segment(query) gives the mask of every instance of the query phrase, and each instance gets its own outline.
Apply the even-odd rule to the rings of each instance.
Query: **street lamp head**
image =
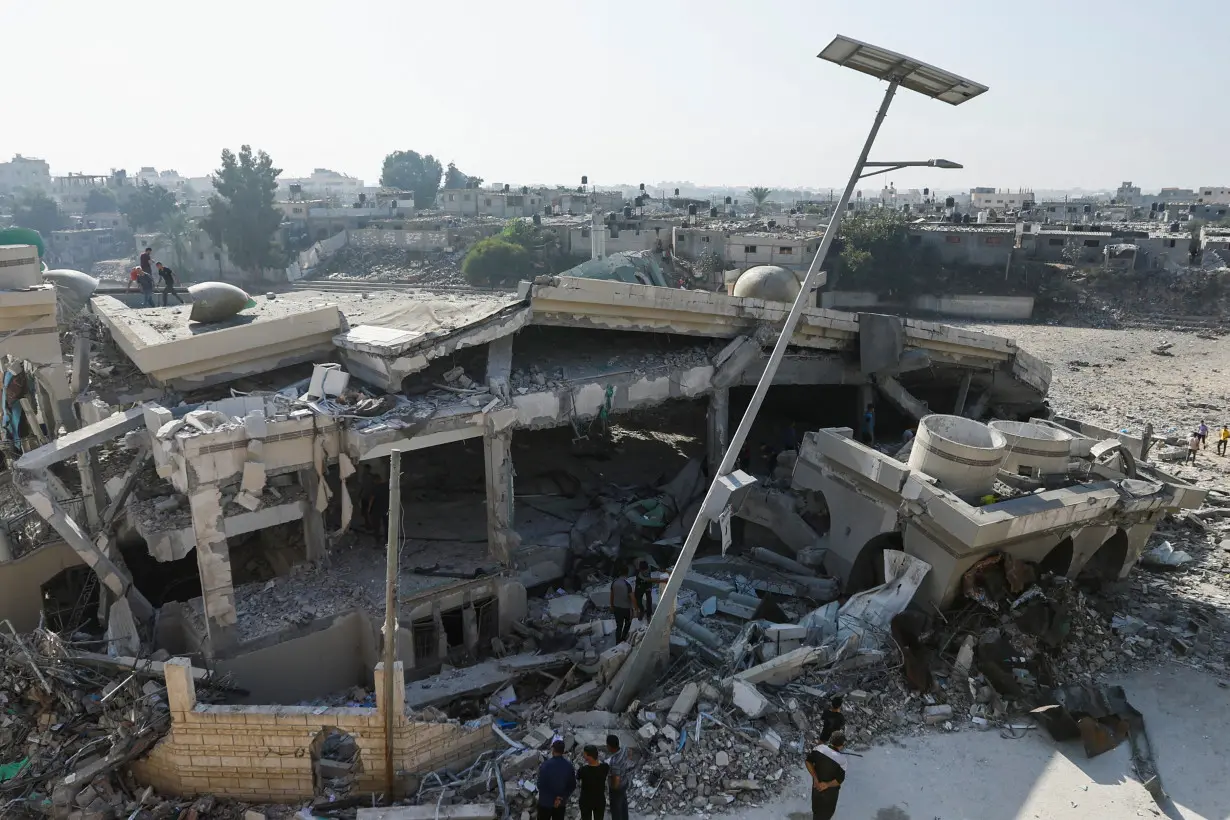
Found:
[[[886,81],[896,80],[900,86],[953,105],[958,105],[989,90],[985,86],[910,57],[840,35],[821,51],[818,57]]]
[[[964,165],[945,159],[932,159],[927,162],[929,167],[933,167],[943,169],[962,169]]]

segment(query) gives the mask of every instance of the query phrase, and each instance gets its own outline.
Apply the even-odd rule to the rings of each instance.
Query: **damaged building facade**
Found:
[[[155,653],[230,676],[247,694],[230,706],[197,705],[180,667],[167,665],[173,729],[137,771],[164,790],[275,797],[313,795],[310,765],[275,790],[270,772],[229,782],[220,762],[194,780],[175,774],[213,724],[238,721],[227,709],[257,709],[253,722],[287,727],[287,748],[310,748],[316,716],[284,710],[350,687],[375,687],[385,601],[385,550],[390,452],[402,453],[396,660],[413,718],[378,691],[375,709],[335,716],[364,750],[363,790],[383,780],[383,748],[364,739],[380,712],[399,712],[398,768],[434,765],[502,743],[490,719],[476,728],[418,729],[418,711],[448,703],[455,691],[489,694],[516,675],[561,667],[551,683],[564,711],[609,708],[623,682],[596,660],[588,683],[531,623],[530,592],[613,571],[633,553],[669,568],[707,488],[706,465],[718,464],[790,306],[763,299],[586,279],[542,277],[509,296],[457,293],[325,293],[306,290],[258,296],[237,316],[213,323],[190,322],[188,308],[139,309],[115,296],[94,296],[74,323],[75,347],[68,363],[43,356],[64,382],[43,399],[63,434],[21,447],[10,462],[13,488],[58,537],[0,559],[0,585],[41,589],[71,569],[89,580],[74,611],[104,630],[112,654],[143,658]],[[883,583],[883,556],[900,551],[931,566],[918,600],[943,606],[959,592],[961,575],[982,557],[1004,550],[1068,573],[1124,574],[1162,513],[1199,503],[1198,493],[1139,465],[1127,443],[1102,441],[1042,420],[1024,425],[1054,445],[1049,466],[1016,461],[1033,448],[1001,448],[995,466],[950,462],[991,477],[986,486],[954,486],[952,473],[853,440],[867,405],[878,408],[877,435],[889,440],[917,427],[914,450],[927,453],[930,419],[951,418],[985,431],[984,417],[1018,424],[1043,414],[1050,369],[1010,340],[916,319],[806,308],[740,466],[764,479],[738,500],[730,558],[758,555],[773,571],[757,581],[761,594],[791,590],[820,603]],[[709,590],[723,610],[752,616],[759,599],[706,578],[728,572],[719,554],[693,564],[691,586]],[[732,687],[753,687],[819,655],[784,638],[783,658]],[[42,598],[0,597],[15,623],[38,623]],[[413,753],[417,736],[448,747],[439,754]],[[613,631],[599,621],[594,645]]]

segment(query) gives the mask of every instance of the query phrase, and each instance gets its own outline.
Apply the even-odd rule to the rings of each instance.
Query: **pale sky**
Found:
[[[55,174],[153,166],[191,176],[213,171],[221,149],[247,143],[268,152],[289,177],[327,166],[376,184],[383,155],[398,149],[418,149],[492,182],[577,184],[583,173],[596,185],[685,179],[697,184],[842,187],[882,93],[882,83],[815,57],[837,32],[898,51],[986,84],[990,92],[957,108],[901,91],[871,157],[896,160],[941,157],[964,163],[963,171],[905,170],[886,177],[903,187],[1111,188],[1128,179],[1145,188],[1230,184],[1230,111],[1219,91],[1230,77],[1230,4],[1223,0],[1188,0],[1171,8],[1143,0],[1033,0],[1027,3],[812,0],[442,0],[209,0],[0,0],[7,77],[6,110],[0,117],[0,160],[17,153],[46,158]]]

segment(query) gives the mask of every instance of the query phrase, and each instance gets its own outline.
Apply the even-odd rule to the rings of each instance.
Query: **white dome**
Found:
[[[800,290],[800,284],[797,274],[783,267],[771,265],[751,267],[738,276],[733,289],[733,295],[737,297],[747,297],[778,302],[794,302]]]

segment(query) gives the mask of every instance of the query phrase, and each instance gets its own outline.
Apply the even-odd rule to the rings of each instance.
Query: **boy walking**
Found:
[[[180,304],[184,304],[183,300],[174,292],[175,279],[173,270],[160,262],[156,262],[156,266],[158,274],[161,279],[163,284],[162,297],[162,306],[166,308],[169,304],[169,297],[175,298]]]

